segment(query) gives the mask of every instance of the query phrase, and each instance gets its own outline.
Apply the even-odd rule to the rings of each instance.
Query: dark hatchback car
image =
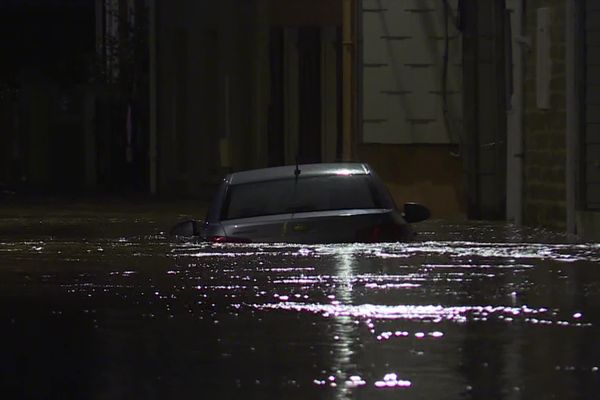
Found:
[[[203,224],[199,224],[189,221],[178,224],[171,232],[176,235],[197,235],[203,240],[219,243],[231,242],[244,243],[255,242],[314,243],[389,242],[410,240],[415,234],[409,224],[427,219],[430,214],[426,207],[413,203],[406,203],[403,210],[398,210],[385,185],[366,163],[322,163],[266,168],[233,173],[226,177],[215,195]]]

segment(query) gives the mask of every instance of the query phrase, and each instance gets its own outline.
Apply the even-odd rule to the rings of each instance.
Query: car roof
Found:
[[[298,165],[301,177],[312,176],[345,175],[367,175],[371,173],[369,166],[364,163],[351,163],[346,162],[342,163],[325,163],[303,164]],[[232,173],[225,179],[231,185],[265,181],[282,179],[287,178],[293,178],[295,174],[296,165],[286,165],[288,166],[271,167],[244,171]]]

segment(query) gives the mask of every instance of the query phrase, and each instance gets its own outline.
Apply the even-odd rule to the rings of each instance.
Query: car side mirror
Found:
[[[416,203],[405,203],[404,206],[403,216],[407,223],[413,223],[423,221],[428,219],[431,215],[430,210],[426,207],[420,204]]]
[[[199,222],[195,220],[185,220],[176,224],[169,232],[169,236],[196,236],[200,234],[200,226]]]

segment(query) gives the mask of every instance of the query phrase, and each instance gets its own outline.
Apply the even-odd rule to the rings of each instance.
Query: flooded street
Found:
[[[11,398],[78,398],[99,399],[218,398],[365,399],[598,399],[600,387],[600,244],[572,243],[563,236],[537,230],[493,223],[433,221],[417,225],[420,241],[405,244],[300,246],[288,245],[214,245],[176,241],[164,235],[172,223],[183,216],[171,210],[141,209],[98,213],[92,210],[46,211],[41,207],[6,210],[0,216],[0,328],[2,332],[1,388]]]

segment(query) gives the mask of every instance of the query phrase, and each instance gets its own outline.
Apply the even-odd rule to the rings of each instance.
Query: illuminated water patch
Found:
[[[516,307],[504,306],[453,306],[431,305],[384,305],[364,304],[360,305],[334,304],[311,304],[292,302],[282,302],[280,303],[248,305],[252,308],[262,310],[276,310],[313,313],[322,315],[324,317],[351,317],[363,319],[404,320],[432,322],[436,323],[444,321],[449,321],[459,323],[464,323],[468,321],[484,321],[495,320],[508,322],[519,321],[534,324],[583,327],[592,325],[582,321],[582,316],[578,313],[571,316],[568,320],[558,318],[557,311],[544,308],[531,308],[527,306]]]

